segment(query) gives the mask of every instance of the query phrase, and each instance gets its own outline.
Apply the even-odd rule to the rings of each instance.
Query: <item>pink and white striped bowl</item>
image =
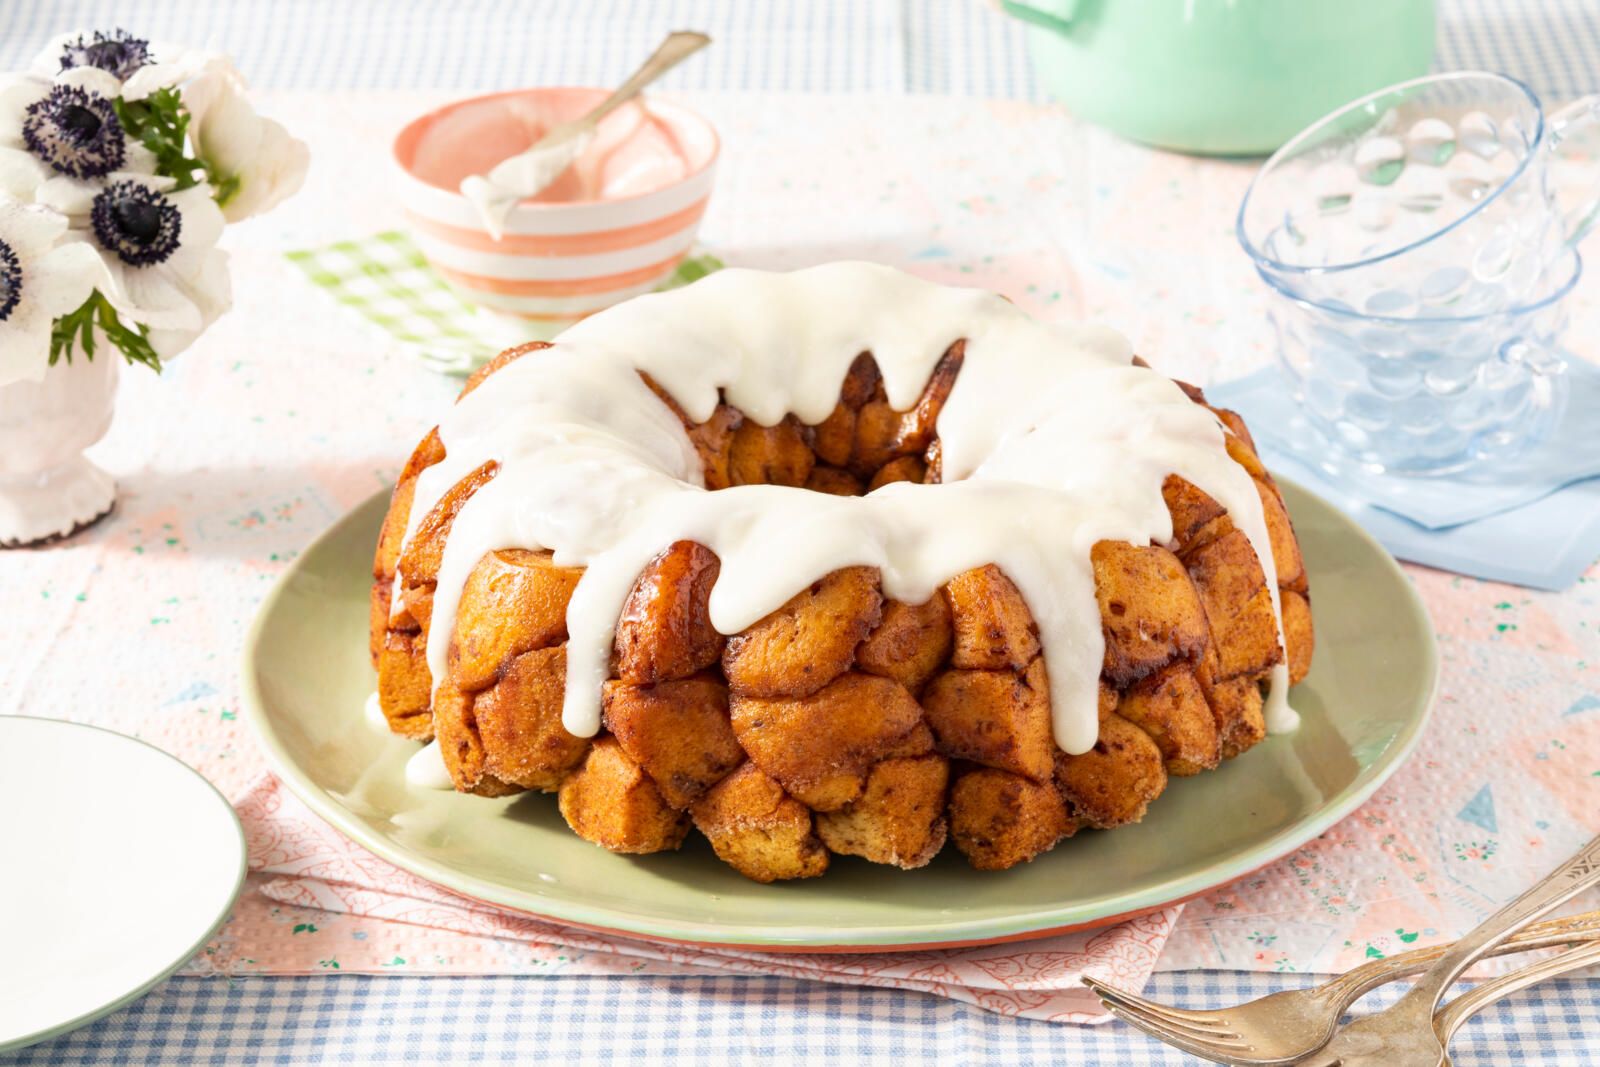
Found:
[[[580,116],[607,95],[603,89],[548,87],[493,94],[461,101],[425,114],[405,127],[393,142],[402,206],[414,238],[434,269],[469,302],[555,329],[662,284],[690,250],[711,190],[720,143],[709,121],[679,105],[653,100],[623,107],[603,120],[595,142],[576,166],[542,194],[513,207],[502,239],[492,237],[472,204],[458,192],[459,178],[483,171],[532,143],[529,130]],[[576,170],[586,166],[606,180],[586,183],[606,189],[608,196],[586,198]]]

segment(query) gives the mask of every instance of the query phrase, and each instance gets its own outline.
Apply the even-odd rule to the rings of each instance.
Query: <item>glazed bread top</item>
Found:
[[[577,324],[549,348],[528,352],[462,398],[438,425],[445,457],[419,474],[404,540],[463,482],[476,483],[452,518],[434,589],[426,659],[436,686],[442,678],[457,605],[468,575],[485,553],[503,549],[549,549],[557,565],[585,568],[567,606],[568,653],[562,724],[580,738],[596,734],[619,614],[641,571],[666,547],[682,540],[705,545],[722,563],[709,599],[710,622],[724,635],[743,631],[824,575],[855,565],[878,568],[886,597],[920,604],[961,571],[994,563],[1018,586],[1036,620],[1047,669],[1055,740],[1066,753],[1083,753],[1095,745],[1104,639],[1091,562],[1091,548],[1102,540],[1168,544],[1174,533],[1162,483],[1175,474],[1216,499],[1249,540],[1263,568],[1283,642],[1278,587],[1263,506],[1251,477],[1230,455],[1219,418],[1169,379],[1135,362],[1127,340],[1101,327],[1040,323],[992,292],[939,286],[882,265],[842,261],[788,274],[727,269],[681,290],[637,298]],[[939,482],[889,484],[861,496],[841,496],[783,485],[741,485],[710,490],[692,428],[712,424],[725,404],[764,427],[794,416],[810,426],[825,422],[861,354],[872,354],[891,407],[903,413],[935,395]],[[1292,726],[1286,666],[1275,666],[1266,710],[1269,730]]]

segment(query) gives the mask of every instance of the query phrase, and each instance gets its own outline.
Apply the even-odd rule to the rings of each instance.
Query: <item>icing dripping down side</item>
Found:
[[[995,562],[1020,589],[1039,627],[1050,684],[1055,739],[1069,753],[1087,752],[1098,736],[1097,689],[1104,647],[1089,552],[1099,539],[1168,544],[1174,531],[1160,488],[1168,473],[1184,477],[1224,505],[1257,552],[1278,614],[1278,590],[1261,501],[1247,472],[1227,455],[1222,424],[1163,375],[1134,365],[1127,340],[1105,328],[1038,323],[994,293],[934,285],[885,266],[839,262],[789,274],[728,269],[678,291],[638,298],[576,324],[551,348],[527,354],[454,406],[438,427],[447,458],[420,474],[405,537],[459,479],[491,458],[500,472],[467,501],[451,527],[435,592],[427,660],[437,686],[465,579],[484,553],[505,548],[547,548],[557,564],[586,567],[568,607],[568,669],[562,722],[576,736],[596,734],[616,621],[638,573],[669,543],[701,541],[722,559],[708,609],[718,631],[735,633],[760,620],[822,574],[853,564],[879,568],[885,596],[920,604],[961,571]],[[876,359],[891,406],[904,411],[917,401],[938,359],[958,338],[966,341],[963,366],[938,422],[944,482],[932,485],[893,483],[863,497],[837,497],[776,485],[706,491],[693,447],[676,415],[638,377],[645,372],[696,421],[707,420],[722,396],[752,420],[770,426],[790,414],[815,425],[833,410],[851,362],[866,350]],[[1286,668],[1275,669],[1267,709],[1270,730],[1292,728]]]
[[[379,694],[375,691],[369,695],[364,703],[363,712],[365,721],[376,730],[389,733],[388,721],[382,710]]]
[[[431,740],[406,760],[404,777],[407,784],[420,789],[447,790],[452,789],[452,781],[436,742]]]

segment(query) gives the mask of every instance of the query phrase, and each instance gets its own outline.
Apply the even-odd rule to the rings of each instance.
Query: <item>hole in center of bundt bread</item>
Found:
[[[774,426],[762,426],[729,404],[721,403],[707,422],[687,425],[701,461],[707,488],[714,490],[744,485],[784,485],[837,495],[864,495],[892,481],[936,482],[940,480],[940,448],[934,425],[950,394],[962,363],[965,341],[957,341],[939,359],[914,406],[899,411],[890,404],[880,370],[869,351],[858,355],[845,376],[837,405],[825,420],[811,426],[791,414]]]

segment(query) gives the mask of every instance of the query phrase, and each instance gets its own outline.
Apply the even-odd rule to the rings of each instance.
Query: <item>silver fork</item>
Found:
[[[1446,1048],[1434,1026],[1433,1015],[1443,994],[1471,964],[1522,926],[1600,881],[1600,837],[1596,837],[1557,869],[1450,947],[1401,999],[1387,1009],[1362,1017],[1339,1029],[1324,1050],[1302,1061],[1309,1067],[1356,1067],[1359,1063],[1379,1067],[1439,1067],[1447,1062]]]
[[[1233,1007],[1215,1010],[1184,1010],[1163,1005],[1088,977],[1083,979],[1113,1015],[1168,1044],[1202,1058],[1243,1065],[1285,1065],[1315,1052],[1329,1041],[1344,1011],[1369,992],[1400,977],[1424,971],[1445,954],[1447,943],[1371,961],[1317,987],[1279,992]],[[1531,925],[1496,947],[1488,955],[1501,955],[1563,945],[1589,939],[1600,940],[1600,910]]]
[[[1410,992],[1388,1010],[1356,1021],[1342,1031],[1355,1049],[1368,1034],[1412,1032],[1422,1053],[1413,1061],[1435,1067],[1443,1061],[1444,1049],[1433,1036],[1432,1013],[1444,991],[1477,959],[1492,953],[1522,925],[1557,906],[1600,879],[1600,840],[1599,836],[1550,875],[1456,943],[1367,964],[1317,989],[1283,992],[1233,1008],[1210,1011],[1187,1010],[1163,1006],[1089,978],[1084,980],[1115,1016],[1165,1042],[1199,1057],[1250,1067],[1270,1067],[1302,1061],[1328,1043],[1343,1012],[1365,993],[1393,978],[1427,967],[1427,973]],[[1508,951],[1555,945],[1596,936],[1600,912],[1531,927]],[[1336,1059],[1314,1058],[1308,1064],[1337,1063]]]
[[[1452,1001],[1435,1016],[1434,1026],[1446,1046],[1458,1028],[1469,1018],[1489,1005],[1517,991],[1550,977],[1591,966],[1600,963],[1600,941],[1591,943],[1537,962],[1505,976],[1480,984]],[[1344,1061],[1354,1067],[1363,1061]],[[1450,1061],[1447,1053],[1443,1062],[1448,1067]]]

